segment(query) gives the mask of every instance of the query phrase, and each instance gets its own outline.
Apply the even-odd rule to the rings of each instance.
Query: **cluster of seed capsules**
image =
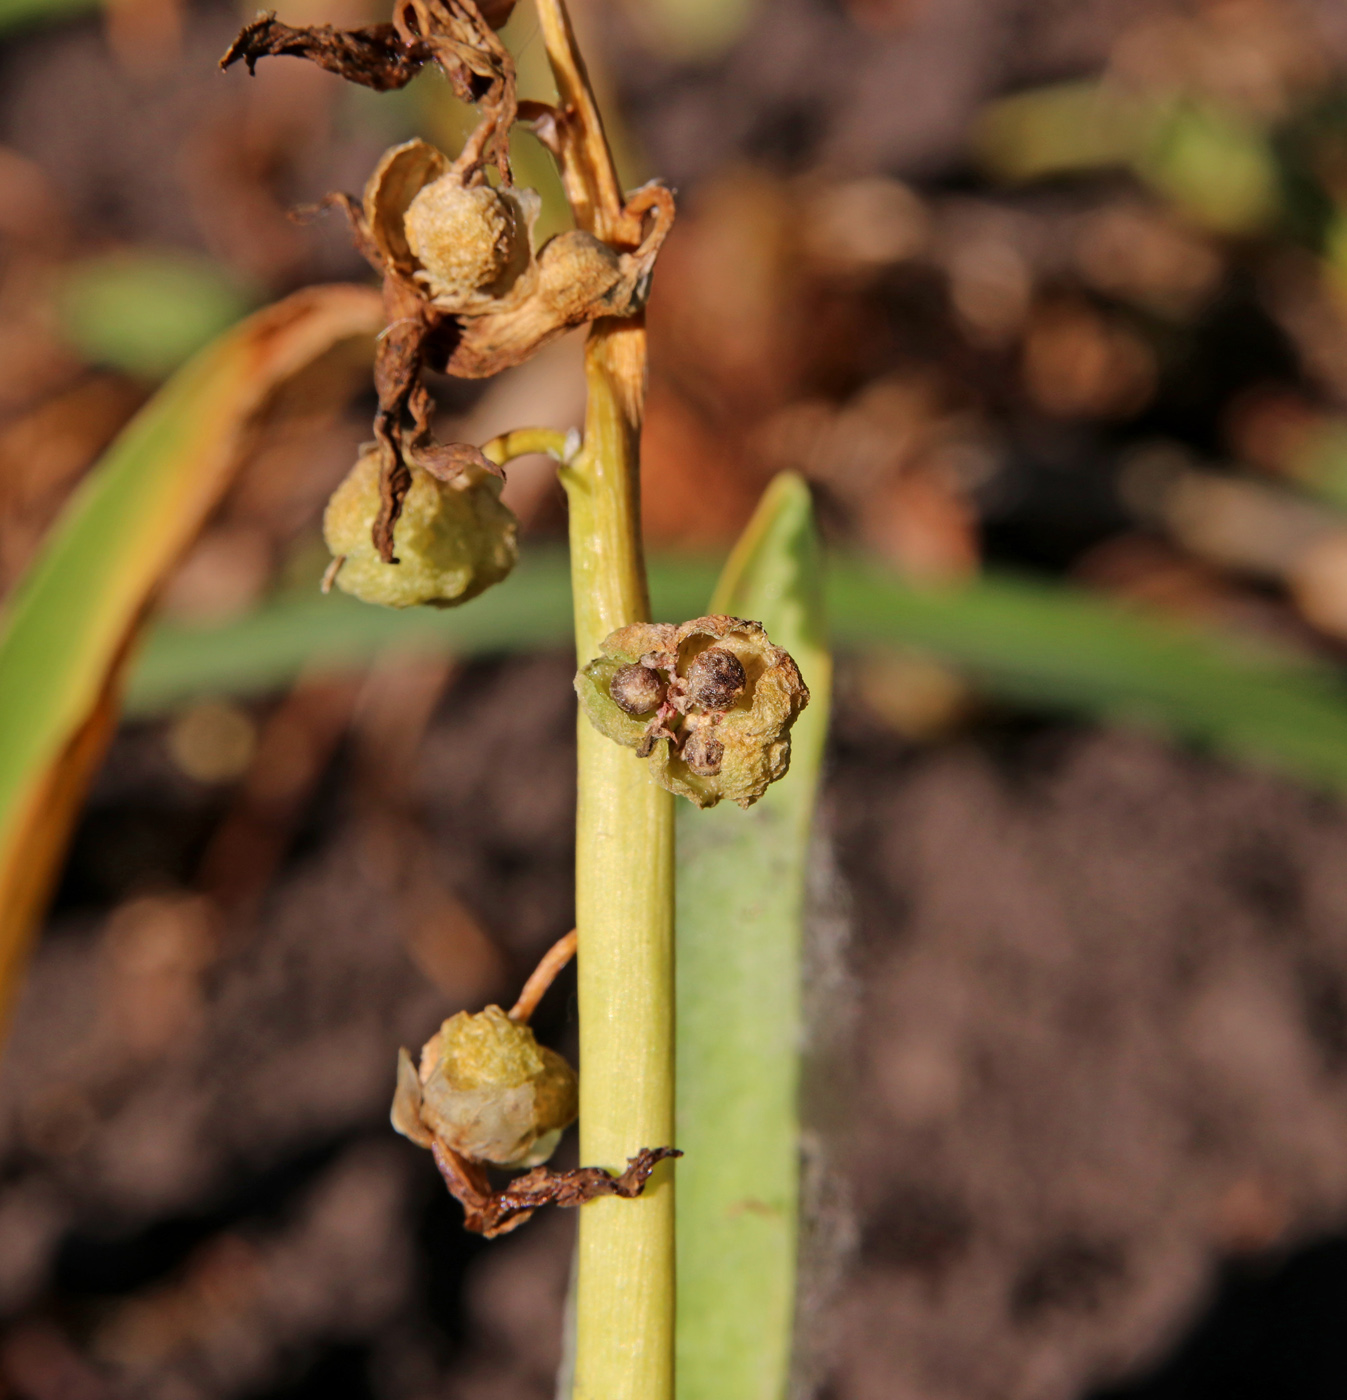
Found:
[[[695,655],[683,677],[673,673],[671,655],[651,652],[637,662],[620,666],[609,683],[609,693],[618,706],[632,716],[655,714],[636,753],[643,758],[648,757],[659,737],[668,739],[692,773],[707,778],[721,773],[725,747],[715,734],[720,721],[746,690],[746,672],[736,653],[722,647],[712,647]],[[680,733],[669,727],[678,715],[685,719]]]
[[[759,622],[723,615],[709,615],[679,625],[642,623],[617,630],[604,641],[598,657],[576,675],[576,688],[586,714],[599,730],[649,762],[656,781],[705,808],[727,798],[747,808],[789,768],[790,728],[810,697],[791,656],[771,643]]]

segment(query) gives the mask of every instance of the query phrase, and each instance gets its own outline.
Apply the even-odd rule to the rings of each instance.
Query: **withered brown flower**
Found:
[[[630,240],[615,247],[580,229],[561,233],[536,250],[531,239],[540,201],[535,191],[514,187],[508,157],[508,132],[520,113],[513,60],[493,31],[510,16],[511,0],[476,6],[469,0],[397,0],[392,23],[344,31],[325,26],[293,28],[267,14],[244,29],[221,61],[223,66],[278,54],[305,58],[356,83],[384,91],[404,86],[426,62],[439,64],[459,97],[478,104],[480,122],[454,160],[420,139],[405,143],[385,153],[359,201],[349,195],[329,195],[327,202],[345,208],[361,252],[383,277],[388,325],[379,342],[375,371],[379,406],[373,429],[379,453],[380,508],[370,526],[373,545],[385,564],[396,564],[393,530],[411,485],[413,466],[448,481],[470,461],[463,446],[437,444],[431,427],[435,404],[422,379],[427,368],[467,378],[487,377],[524,361],[568,329],[602,317],[629,317],[643,308],[656,255],[673,219],[670,191],[654,182],[630,195],[620,221]],[[524,114],[564,166],[568,157],[566,111],[528,102]],[[485,169],[495,164],[500,184],[489,184]]]

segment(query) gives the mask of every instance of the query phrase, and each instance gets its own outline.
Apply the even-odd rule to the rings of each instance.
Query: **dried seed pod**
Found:
[[[578,1082],[574,1070],[559,1054],[537,1043],[529,1026],[512,1021],[499,1007],[493,1005],[476,1014],[461,1012],[446,1020],[423,1049],[418,1072],[405,1048],[399,1055],[398,1084],[391,1115],[394,1128],[423,1147],[439,1141],[470,1161],[510,1167],[533,1167],[547,1160],[578,1111]]]
[[[666,683],[657,671],[640,663],[632,663],[618,668],[614,673],[609,685],[609,693],[618,706],[629,715],[643,715],[651,713],[663,702],[666,692]]]
[[[448,174],[421,189],[408,207],[403,224],[409,248],[422,267],[415,275],[437,297],[456,298],[488,288],[502,277],[511,263],[517,236],[514,212],[509,202],[486,184],[465,189],[454,174]]]
[[[541,205],[536,191],[514,187],[494,189],[484,184],[466,184],[445,155],[419,138],[387,151],[366,186],[363,204],[366,225],[387,271],[420,287],[437,309],[461,315],[485,315],[512,307],[532,292],[538,278],[531,243],[531,231]]]
[[[694,619],[677,627],[666,624],[638,624],[618,630],[605,639],[599,656],[576,675],[576,687],[582,707],[593,724],[609,738],[646,756],[655,779],[663,786],[705,808],[727,798],[746,808],[759,798],[771,782],[784,775],[789,765],[791,724],[808,701],[808,691],[790,654],[771,644],[759,622],[719,615]],[[642,721],[619,707],[609,689],[618,670],[643,660],[671,674],[666,699],[649,721]],[[743,674],[743,687],[727,707],[699,707],[691,693],[711,674],[738,680],[732,666],[717,659],[698,669],[696,660],[712,651],[729,652]],[[723,685],[710,693],[722,701],[735,687]],[[686,710],[686,738],[678,730],[680,708]],[[717,716],[713,735],[704,719],[707,709]],[[720,746],[719,766],[714,765],[712,742]]]
[[[324,516],[324,537],[333,555],[341,560],[334,577],[337,587],[367,602],[398,608],[422,604],[450,607],[467,601],[509,574],[517,559],[517,519],[499,499],[501,481],[483,470],[470,466],[446,484],[412,464],[412,482],[394,530],[395,564],[384,563],[371,540],[371,528],[380,506],[378,450],[369,445],[329,501]]]
[[[721,771],[724,757],[724,746],[709,726],[699,726],[689,733],[680,750],[681,759],[691,773],[699,777],[710,777],[718,775]]]
[[[728,710],[743,694],[746,684],[746,676],[742,663],[734,652],[722,647],[710,647],[696,655],[688,666],[686,674],[686,698],[693,705],[705,710],[718,711]]]

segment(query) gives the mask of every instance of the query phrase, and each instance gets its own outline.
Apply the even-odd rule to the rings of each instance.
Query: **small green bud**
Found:
[[[639,623],[616,631],[603,642],[599,656],[577,674],[575,685],[582,707],[592,723],[606,736],[648,758],[655,778],[665,788],[707,808],[726,798],[746,808],[789,769],[791,725],[810,698],[794,661],[786,651],[771,644],[759,622],[718,615],[694,619],[681,625]],[[666,678],[663,698],[650,719],[620,702],[635,668]]]
[[[418,1073],[407,1050],[400,1051],[397,1091],[391,1115],[394,1128],[425,1147],[436,1138],[468,1160],[510,1167],[532,1167],[546,1161],[578,1111],[578,1081],[574,1070],[558,1053],[538,1044],[529,1026],[513,1021],[494,1004],[475,1014],[460,1012],[446,1021],[423,1049]]]
[[[324,516],[324,538],[333,555],[341,561],[335,572],[335,585],[365,602],[400,608],[421,604],[445,607],[464,603],[508,575],[517,560],[517,518],[499,499],[501,480],[472,465],[447,484],[410,463],[412,480],[393,533],[397,564],[383,563],[371,539],[371,528],[380,507],[378,450],[369,445],[329,500]]]

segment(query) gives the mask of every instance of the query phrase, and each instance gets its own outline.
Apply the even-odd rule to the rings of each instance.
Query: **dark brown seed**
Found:
[[[724,753],[724,745],[710,733],[697,729],[692,732],[685,741],[681,753],[683,760],[690,771],[699,776],[708,777],[717,775],[721,769]]]
[[[619,707],[629,714],[640,715],[653,711],[665,698],[665,682],[657,672],[638,663],[620,666],[613,675],[609,688],[611,697]]]
[[[688,700],[706,710],[718,711],[730,708],[743,692],[746,684],[746,676],[741,662],[733,652],[723,648],[712,647],[700,653],[688,667],[686,679]]]

